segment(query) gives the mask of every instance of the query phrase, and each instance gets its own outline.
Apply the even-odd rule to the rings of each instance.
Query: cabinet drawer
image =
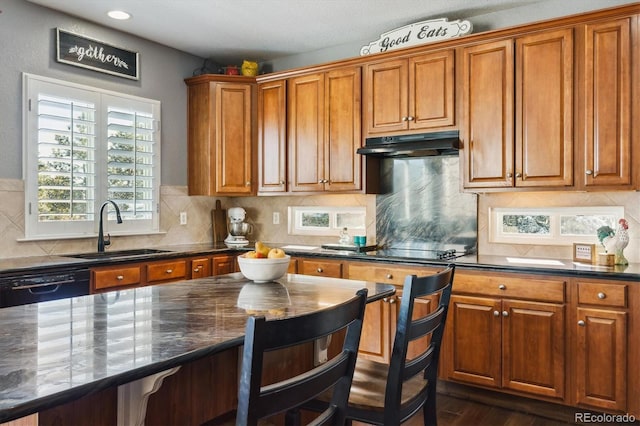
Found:
[[[407,275],[413,275],[424,276],[436,273],[438,269],[415,267],[376,266],[364,264],[348,264],[348,278],[353,279],[398,285],[402,285]]]
[[[147,265],[147,280],[149,283],[169,280],[181,279],[186,277],[186,260],[179,260],[177,261],[151,263]]]
[[[191,266],[190,270],[192,279],[207,277],[211,275],[211,259],[207,257],[202,258],[191,259]]]
[[[540,279],[536,277],[530,277],[526,278],[498,275],[488,275],[456,273],[452,291],[458,293],[465,293],[514,298],[530,299],[539,301],[564,302],[565,298],[565,281],[558,279],[559,280]]]
[[[342,263],[340,262],[321,261],[309,260],[304,260],[299,263],[299,273],[305,275],[324,276],[329,277],[342,278]]]
[[[603,306],[626,308],[627,306],[627,286],[620,284],[588,283],[580,282],[578,284],[578,304],[589,304]]]
[[[95,270],[91,270],[93,286],[96,290],[107,288],[134,285],[141,284],[141,270],[140,266],[132,266],[130,267],[124,267],[115,269]]]

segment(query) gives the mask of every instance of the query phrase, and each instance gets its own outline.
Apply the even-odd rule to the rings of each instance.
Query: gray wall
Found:
[[[461,19],[468,19],[474,26],[473,32],[481,32],[498,29],[565,16],[583,13],[589,11],[603,9],[637,2],[633,0],[558,0],[528,1],[524,0],[523,6],[481,15],[460,15],[452,14],[444,16],[450,20]],[[382,33],[394,28],[381,28],[374,38],[356,43],[351,43],[294,56],[285,57],[265,62],[262,67],[278,71],[355,57],[359,55],[361,47],[369,43]],[[418,17],[416,21],[422,20]]]
[[[187,93],[184,78],[191,76],[194,70],[202,65],[202,59],[174,49],[85,21],[21,0],[3,0],[0,5],[0,179],[22,179],[22,72],[30,73],[128,94],[160,100],[162,104],[162,185],[186,185],[187,179],[186,164],[186,129]],[[140,80],[135,81],[55,62],[55,31],[57,27],[85,35],[139,53]]]

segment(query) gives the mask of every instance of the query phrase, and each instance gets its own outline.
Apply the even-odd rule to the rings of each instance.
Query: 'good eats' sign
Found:
[[[414,23],[382,34],[379,39],[361,48],[360,55],[363,56],[375,53],[380,53],[400,48],[404,48],[457,37],[469,34],[472,30],[472,25],[469,21],[465,21],[458,20],[450,22],[445,18],[425,21]]]

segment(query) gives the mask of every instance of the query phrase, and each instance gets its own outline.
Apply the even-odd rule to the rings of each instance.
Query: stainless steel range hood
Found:
[[[404,157],[417,157],[443,155],[457,155],[460,147],[459,133],[457,130],[405,135],[383,136],[384,137],[367,138],[364,147],[358,149],[356,153],[369,156],[399,158]]]

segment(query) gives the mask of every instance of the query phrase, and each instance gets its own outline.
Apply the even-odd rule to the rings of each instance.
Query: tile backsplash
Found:
[[[538,192],[479,194],[478,199],[478,250],[481,255],[515,255],[525,257],[572,259],[572,247],[491,243],[488,237],[488,212],[490,207],[593,206],[609,205],[624,206],[625,217],[629,222],[630,242],[624,254],[630,262],[640,263],[640,192],[621,191],[617,192]],[[343,195],[332,194],[307,196],[280,196],[221,198],[223,208],[241,206],[247,210],[248,221],[254,225],[254,232],[249,239],[291,244],[321,244],[327,242],[337,242],[338,238],[300,236],[288,234],[287,219],[288,206],[294,205],[309,206],[364,206],[366,210],[367,242],[376,242],[376,195]],[[189,196],[185,186],[161,186],[160,233],[156,235],[132,236],[113,236],[111,250],[116,250],[179,244],[210,243],[212,239],[211,211],[215,206],[216,197]],[[20,257],[95,251],[97,238],[63,240],[19,241],[24,238],[24,190],[22,180],[0,179],[0,232],[3,238],[0,248],[0,258]],[[187,212],[188,225],[179,225],[179,216],[182,211]],[[273,212],[280,212],[280,225],[272,225]],[[106,232],[114,232],[107,227]]]

